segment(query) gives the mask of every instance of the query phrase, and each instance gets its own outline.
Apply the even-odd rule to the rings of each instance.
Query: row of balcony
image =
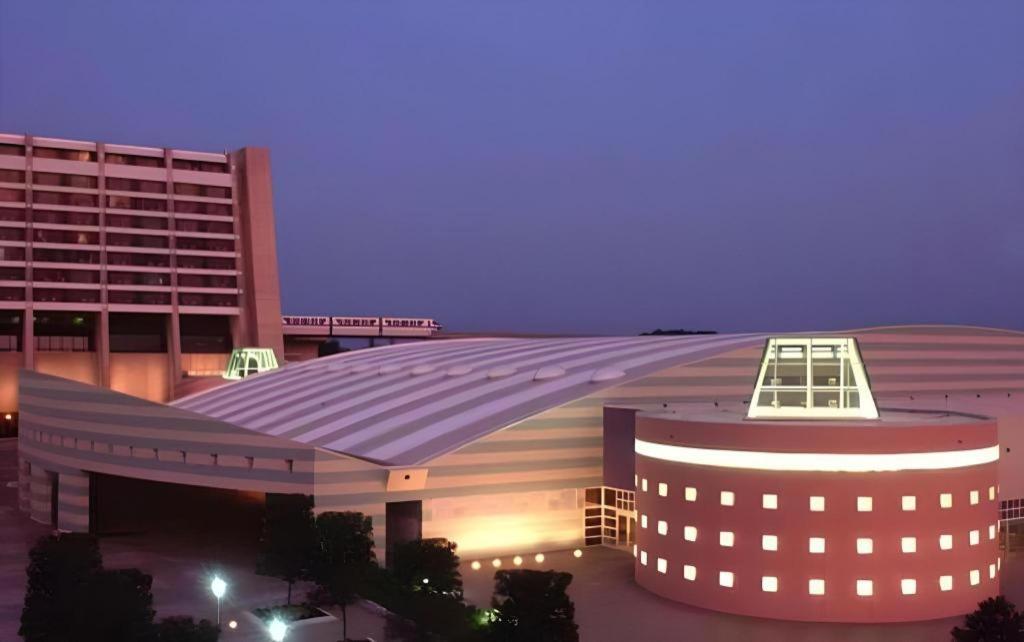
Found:
[[[31,148],[31,156],[35,158],[55,159],[82,162],[97,162],[99,159],[97,151],[43,147],[37,146]],[[107,152],[103,156],[104,163],[144,167],[161,168],[166,167],[166,158],[162,155],[155,156]],[[231,168],[226,161],[220,162],[173,158],[171,161],[173,169],[204,172],[229,173]],[[24,145],[3,142],[0,146],[0,155],[17,156],[28,156],[28,148]]]
[[[35,287],[32,292],[33,302],[52,303],[99,304],[101,299],[99,290],[73,290]],[[172,292],[161,292],[118,290],[109,290],[107,294],[107,304],[162,305],[171,305]],[[238,294],[211,294],[187,292],[179,292],[177,295],[178,305],[198,307],[238,307]],[[0,287],[0,302],[26,302],[25,288],[8,287]]]
[[[33,207],[42,206],[63,206],[85,208],[99,208],[100,200],[98,194],[42,191],[35,189],[32,194]],[[106,208],[155,212],[169,212],[168,204],[172,202],[165,198],[149,198],[121,195],[106,195]],[[178,213],[226,217],[230,217],[234,214],[230,203],[183,200],[175,199],[173,203],[173,212]],[[0,203],[6,203],[12,206],[26,204],[26,189],[0,187]]]

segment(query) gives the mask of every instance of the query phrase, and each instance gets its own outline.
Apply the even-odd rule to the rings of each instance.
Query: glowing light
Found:
[[[980,540],[980,530],[971,530],[969,533],[969,545],[974,546],[979,544]]]
[[[513,564],[516,566],[521,566],[523,562],[523,560],[521,556],[517,555],[513,557]]]
[[[251,375],[277,369],[278,365],[273,349],[248,347],[250,348],[234,348],[228,360],[228,365],[222,377],[228,380],[239,380]]]
[[[232,620],[228,622],[228,627],[231,629],[236,629],[238,625],[237,621],[233,620]]]
[[[901,496],[901,507],[903,511],[916,511],[916,496]]]
[[[809,499],[809,510],[813,512],[823,512],[825,509],[825,498],[821,496],[811,496]]]
[[[658,572],[663,574],[667,573],[667,560],[663,558],[658,558],[656,563]]]
[[[814,579],[810,579],[808,583],[808,591],[810,595],[820,596],[825,594],[825,579],[816,578]]]
[[[773,593],[778,591],[778,578],[774,576],[763,576],[761,579],[761,587],[763,592],[773,592]]]
[[[940,496],[940,507],[946,509],[952,507],[953,503],[953,498],[951,493],[941,493]]]
[[[864,555],[873,553],[873,540],[870,538],[857,538],[856,543],[856,549],[858,554]]]
[[[857,499],[857,512],[871,512],[873,509],[873,498],[869,496],[858,496]]]
[[[911,595],[916,594],[917,584],[915,579],[901,579],[901,590],[902,594],[907,595]]]
[[[980,492],[977,490],[971,490],[969,495],[970,499],[970,504],[975,505],[979,503],[980,499]]]
[[[825,538],[821,537],[809,537],[809,552],[815,554],[823,554],[825,551]]]
[[[734,573],[727,571],[720,571],[719,576],[719,582],[720,586],[732,588],[734,584]]]
[[[275,642],[282,642],[287,634],[287,624],[279,619],[276,618],[270,622],[268,629],[271,639]]]
[[[211,591],[215,597],[219,600],[225,595],[227,586],[226,582],[218,576],[215,576],[212,580],[210,586]]]
[[[940,591],[951,591],[953,588],[953,580],[952,576],[948,575],[944,575],[939,578]]]
[[[480,569],[482,564],[478,561],[473,561],[471,564],[471,568],[475,571]]]
[[[691,502],[695,502],[697,499],[697,489],[693,487],[686,487],[684,490],[684,497],[685,501]]]
[[[537,554],[536,554],[534,560],[538,563],[543,563],[545,559],[545,557],[543,553],[539,553]]]
[[[668,531],[668,527],[667,522],[663,520],[659,520],[657,524],[657,531],[659,535],[667,535]]]
[[[684,526],[684,539],[691,542],[696,541],[697,537],[697,531],[696,527],[692,526]]]
[[[666,483],[660,482],[658,485],[658,495],[662,497],[668,497],[668,487]]]
[[[901,537],[901,549],[903,553],[916,553],[916,537]]]
[[[764,534],[762,537],[762,549],[766,551],[778,551],[778,538],[776,535]]]
[[[720,497],[720,501],[721,505],[726,506],[733,506],[735,502],[735,494],[731,491],[721,491]]]
[[[729,531],[720,531],[720,546],[725,547],[733,547],[735,539],[734,537],[734,533]]]
[[[576,558],[581,558],[583,554],[582,550],[580,549],[575,549],[573,552],[573,556]]]
[[[939,546],[941,550],[951,550],[953,547],[953,539],[951,534],[941,534],[939,538]]]
[[[696,567],[692,565],[684,565],[683,570],[683,575],[685,580],[691,581],[695,581],[697,573]]]
[[[972,586],[980,584],[980,571],[976,569],[970,571],[969,575],[970,583]]]
[[[492,566],[495,568],[500,568],[500,567],[502,563],[500,559],[496,558],[492,560]]]
[[[858,596],[869,596],[873,595],[873,580],[858,579],[856,582],[856,592]]]
[[[422,581],[423,584],[425,585],[429,584],[429,578],[423,578]]]
[[[768,510],[776,510],[778,507],[778,496],[775,494],[762,494],[762,508]]]
[[[635,452],[641,456],[679,463],[729,468],[784,471],[847,472],[885,472],[905,470],[933,470],[965,467],[999,461],[999,446],[965,450],[910,453],[853,454],[825,453],[792,453],[698,448],[655,443],[635,439]]]
[[[13,414],[7,413],[4,415],[4,419],[8,421],[12,420],[13,416],[11,415]]]

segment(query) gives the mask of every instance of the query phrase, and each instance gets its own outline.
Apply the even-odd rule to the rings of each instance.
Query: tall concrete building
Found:
[[[256,346],[271,348],[283,359],[280,302],[268,149],[247,147],[232,153],[211,153],[4,134],[0,134],[0,414],[17,411],[17,373],[20,367],[76,380],[163,402],[191,389],[193,378],[221,372],[233,347]]]

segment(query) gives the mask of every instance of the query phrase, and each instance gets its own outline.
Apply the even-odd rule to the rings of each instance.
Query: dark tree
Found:
[[[218,626],[205,619],[195,622],[192,617],[178,616],[173,616],[162,619],[155,627],[156,634],[154,642],[218,642],[220,634],[220,630]]]
[[[495,592],[492,605],[496,612],[492,626],[496,639],[507,642],[575,642],[579,641],[578,628],[574,621],[574,606],[566,591],[572,580],[572,574],[552,571],[514,570],[503,570],[495,573]]]
[[[317,357],[324,357],[351,351],[347,348],[343,347],[338,340],[328,340],[319,344]]]
[[[118,569],[114,570],[101,570],[93,575],[87,586],[87,590],[80,600],[75,640],[101,640],[113,642],[152,642],[154,613],[151,589],[152,577],[136,569]]]
[[[1015,606],[1001,595],[994,598],[989,598],[978,604],[977,610],[965,616],[964,628],[954,627],[951,632],[954,642],[1024,642],[1024,616],[1016,610]]]
[[[342,627],[343,639],[347,639],[347,606],[355,602],[371,571],[375,558],[373,548],[372,519],[358,512],[324,512],[316,518],[317,547],[311,574],[321,591],[331,603],[339,605],[342,611]]]
[[[398,544],[394,548],[392,559],[389,560],[393,574],[399,582],[405,586],[428,592],[448,595],[461,600],[463,588],[462,579],[458,569],[459,559],[455,552],[457,547],[456,543],[443,538],[415,540]]]
[[[26,642],[66,640],[75,639],[80,602],[91,580],[102,569],[102,558],[95,538],[86,534],[66,533],[40,538],[29,554],[30,561],[27,568],[28,582],[19,632]]]
[[[287,605],[291,603],[292,588],[295,582],[307,577],[316,545],[314,522],[312,511],[313,501],[310,496],[295,494],[267,494],[261,541],[261,547],[257,563],[257,574],[280,578],[288,583]]]

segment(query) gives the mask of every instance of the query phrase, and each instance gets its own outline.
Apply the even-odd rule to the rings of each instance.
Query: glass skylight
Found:
[[[228,366],[222,378],[230,380],[239,380],[248,376],[278,368],[278,364],[273,350],[264,348],[236,348],[232,352],[228,361]]]

